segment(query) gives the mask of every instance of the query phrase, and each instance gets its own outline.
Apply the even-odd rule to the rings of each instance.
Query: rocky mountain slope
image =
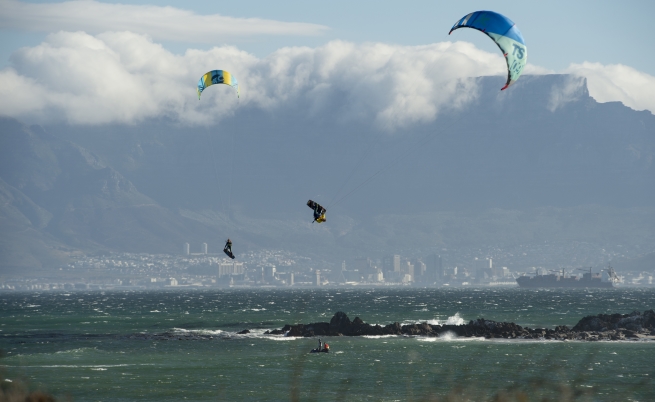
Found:
[[[176,254],[184,243],[218,242],[228,236],[237,239],[242,248],[279,248],[341,260],[345,256],[422,252],[450,247],[500,247],[548,241],[589,242],[599,245],[637,244],[646,251],[655,247],[655,116],[614,103],[599,104],[590,97],[584,79],[564,75],[524,76],[510,91],[498,92],[500,76],[475,78],[474,101],[444,113],[431,123],[417,124],[391,132],[366,121],[344,121],[314,114],[303,105],[274,113],[244,106],[234,117],[212,127],[184,127],[164,119],[131,126],[30,126],[11,119],[0,119],[0,214],[5,222],[0,228],[1,267],[54,266],[70,253],[104,250]],[[314,226],[305,203],[311,197],[328,207],[328,224]]]

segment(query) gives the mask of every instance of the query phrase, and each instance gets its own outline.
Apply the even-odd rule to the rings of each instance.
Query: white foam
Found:
[[[394,337],[398,337],[398,335],[364,335],[362,336],[363,338],[374,339],[389,338]]]
[[[437,337],[428,337],[422,336],[416,337],[417,340],[423,342],[450,342],[454,341],[459,342],[482,341],[486,341],[487,339],[483,337],[458,337],[455,333],[451,331],[446,332],[441,334]]]
[[[439,335],[441,336],[437,337],[442,340],[449,341],[457,339],[458,337],[454,332],[448,331],[446,332]]]
[[[450,317],[446,320],[445,325],[463,325],[465,324],[465,320],[461,317],[460,318],[459,313],[454,314],[456,315]]]
[[[26,365],[16,366],[5,366],[8,367],[19,367],[40,368],[89,368],[92,370],[100,371],[104,371],[108,368],[121,367],[136,366],[137,364],[116,364],[114,365],[30,365],[24,366]],[[140,365],[155,365],[153,364],[138,364]]]
[[[260,339],[265,339],[281,341],[288,341],[302,338],[300,337],[289,337],[285,334],[283,335],[265,334],[266,329],[251,329],[249,333],[245,334],[240,334],[236,332],[232,332],[220,330],[200,329],[195,329],[191,330],[180,328],[173,328],[172,332],[179,334],[191,334],[215,336],[224,339],[251,339],[255,338]]]
[[[85,348],[81,348],[66,350],[54,352],[57,354],[72,353],[81,353],[86,351],[95,350],[96,350],[96,348],[92,348],[84,347]]]
[[[457,313],[454,315],[449,317],[445,320],[436,319],[428,320],[413,320],[405,321],[401,324],[404,325],[419,324],[426,321],[430,325],[463,325],[467,322]]]
[[[298,339],[304,339],[301,337],[290,337],[283,335],[267,335],[262,338],[277,341],[292,341]]]
[[[230,334],[221,330],[209,330],[207,329],[189,330],[181,328],[173,328],[173,332],[185,334],[211,335],[213,336],[217,335]]]

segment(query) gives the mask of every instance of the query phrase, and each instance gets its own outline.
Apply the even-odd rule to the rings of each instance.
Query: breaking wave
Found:
[[[402,325],[415,324],[426,322],[431,325],[463,325],[467,322],[457,313],[454,315],[449,317],[445,320],[436,319],[426,320],[408,320],[403,322]]]

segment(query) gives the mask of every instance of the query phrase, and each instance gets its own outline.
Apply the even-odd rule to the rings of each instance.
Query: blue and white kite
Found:
[[[492,39],[502,51],[506,59],[508,70],[508,78],[506,84],[501,90],[504,90],[517,81],[527,62],[527,48],[523,36],[513,21],[499,13],[488,11],[477,11],[467,15],[454,24],[449,33],[449,35],[455,30],[461,28],[472,28],[480,31],[484,33]]]

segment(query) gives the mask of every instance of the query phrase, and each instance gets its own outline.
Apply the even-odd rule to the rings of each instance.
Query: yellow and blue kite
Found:
[[[232,76],[232,74],[227,71],[223,70],[212,70],[203,75],[198,82],[197,92],[199,99],[201,94],[203,90],[209,86],[216,84],[223,84],[228,85],[236,89],[237,94],[238,98],[240,95],[239,86],[236,78]]]
[[[504,90],[518,80],[527,62],[527,48],[523,36],[513,21],[501,14],[490,11],[477,11],[467,15],[455,23],[449,33],[460,28],[472,28],[480,31],[484,33],[492,39],[502,51],[507,63],[508,71],[508,78],[506,84],[501,90]]]

